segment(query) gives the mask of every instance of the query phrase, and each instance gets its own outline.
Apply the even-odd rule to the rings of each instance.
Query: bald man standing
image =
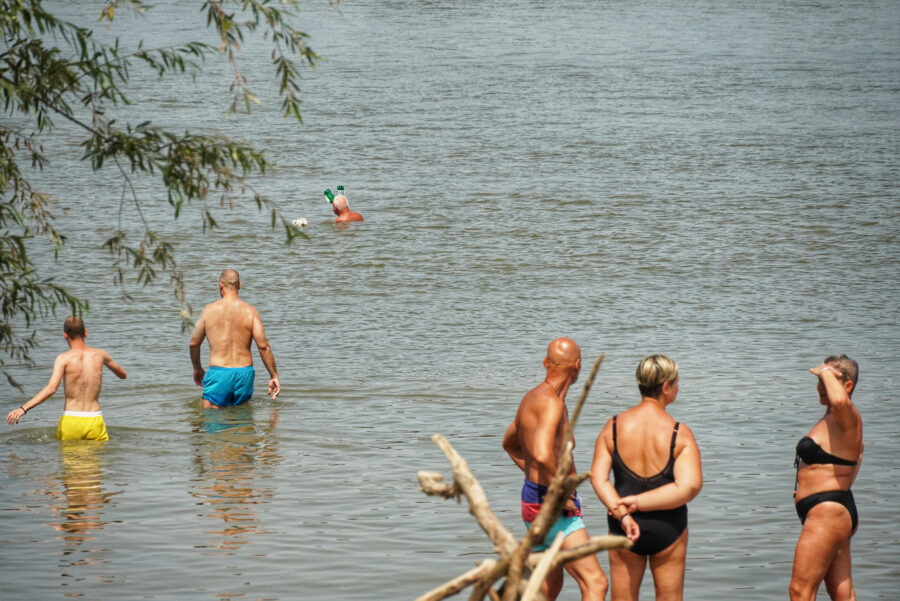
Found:
[[[363,216],[359,213],[350,210],[347,198],[343,195],[339,195],[334,198],[333,204],[332,202],[333,211],[337,217],[334,221],[335,223],[363,221]]]
[[[536,517],[551,480],[555,475],[568,421],[568,412],[564,401],[569,388],[577,379],[581,364],[580,347],[571,338],[557,338],[549,344],[543,363],[547,373],[544,381],[527,393],[522,400],[515,417],[504,436],[503,447],[515,463],[525,474],[521,504],[522,516],[527,529]],[[562,514],[548,531],[544,543],[534,547],[535,551],[545,550],[561,531],[564,536],[562,549],[572,548],[588,542],[589,538],[581,514],[581,504],[576,492],[568,501]],[[609,584],[594,553],[578,560],[567,563],[565,567],[579,585],[583,601],[603,601]],[[562,588],[563,579],[562,567],[550,572],[542,586],[542,592],[549,601],[555,600]],[[573,464],[572,475],[576,474]]]
[[[254,307],[238,298],[238,294],[241,284],[238,272],[233,269],[225,269],[218,280],[221,299],[205,306],[196,324],[189,346],[195,384],[203,386],[203,408],[222,408],[243,403],[249,400],[253,395],[255,374],[251,352],[251,341],[255,342],[261,358],[270,376],[267,393],[275,400],[281,389],[273,353],[266,337],[260,316]],[[209,342],[209,370],[205,372],[200,361],[200,348],[205,337]]]

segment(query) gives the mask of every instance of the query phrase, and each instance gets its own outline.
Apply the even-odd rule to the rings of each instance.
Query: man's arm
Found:
[[[6,417],[7,423],[11,425],[18,423],[19,419],[27,413],[27,411],[40,404],[52,396],[58,389],[64,375],[67,361],[62,353],[56,358],[50,379],[47,385],[43,388],[34,396],[20,407],[13,410]]]
[[[521,470],[525,471],[525,458],[523,453],[515,419],[508,428],[504,436],[502,444],[503,447],[513,461]]]
[[[113,359],[109,353],[104,351],[103,363],[120,379],[126,379],[127,375],[126,371]]]
[[[194,329],[189,345],[190,356],[193,368],[193,377],[196,385],[201,386],[205,372],[202,366],[200,355],[201,346],[205,336],[205,308],[199,317]]]
[[[556,438],[560,423],[563,418],[564,406],[562,402],[557,399],[539,398],[534,401],[532,406],[536,409],[533,435],[532,439],[532,454],[538,469],[540,482],[548,482],[555,476],[558,460],[556,449]]]
[[[274,358],[274,355],[267,340],[261,319],[258,314],[254,315],[252,331],[252,336],[257,346],[261,358],[270,376],[270,380],[268,386],[267,394],[271,395],[273,400],[276,399],[280,391],[280,383]]]

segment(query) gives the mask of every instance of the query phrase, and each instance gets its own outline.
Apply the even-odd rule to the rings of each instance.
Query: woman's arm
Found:
[[[625,509],[620,507],[620,497],[609,479],[609,475],[612,464],[612,458],[610,449],[612,445],[610,419],[598,436],[595,446],[594,456],[591,468],[591,483],[597,496],[606,506],[612,516],[619,520],[628,538],[633,542],[640,536],[640,530],[638,525]]]

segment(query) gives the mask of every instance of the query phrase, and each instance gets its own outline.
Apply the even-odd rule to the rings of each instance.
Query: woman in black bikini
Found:
[[[820,403],[826,406],[825,414],[798,443],[795,464],[797,475],[794,495],[797,512],[803,526],[795,551],[790,591],[791,601],[813,601],[823,579],[831,599],[852,601],[856,599],[851,576],[850,539],[856,530],[858,521],[856,506],[850,489],[858,472],[863,450],[861,416],[850,399],[858,378],[858,364],[845,355],[828,357],[823,364],[809,371],[819,378],[817,387]]]
[[[609,550],[612,601],[637,600],[641,582],[648,562],[653,576],[657,601],[678,601],[682,600],[687,541],[687,503],[699,493],[702,483],[700,452],[690,429],[674,420],[664,409],[677,398],[679,382],[677,363],[662,355],[654,355],[643,360],[635,372],[642,398],[640,403],[609,420],[597,439],[591,471],[594,490],[609,510],[608,521],[610,533],[628,536],[634,543],[632,550]],[[608,480],[611,469],[615,477],[615,486]]]

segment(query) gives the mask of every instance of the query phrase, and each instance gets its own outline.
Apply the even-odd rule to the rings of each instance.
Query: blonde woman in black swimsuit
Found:
[[[643,360],[635,372],[642,397],[640,403],[609,420],[596,441],[591,481],[597,495],[609,510],[608,523],[610,533],[628,536],[635,544],[630,550],[609,550],[611,601],[637,600],[641,582],[648,562],[654,579],[657,601],[678,601],[682,600],[688,534],[686,504],[698,494],[702,485],[701,455],[692,433],[686,425],[676,422],[666,411],[666,407],[676,400],[679,386],[678,365],[664,355],[654,355]],[[614,484],[608,479],[611,470],[616,478]]]
[[[824,579],[829,596],[834,600],[856,601],[851,575],[850,539],[857,529],[858,516],[851,488],[859,469],[863,450],[861,416],[850,399],[858,379],[858,364],[845,355],[827,357],[823,364],[809,370],[819,378],[817,387],[820,403],[826,407],[825,414],[798,443],[795,464],[797,475],[794,495],[797,513],[803,525],[795,552],[790,590],[791,601],[814,601],[820,584]]]

